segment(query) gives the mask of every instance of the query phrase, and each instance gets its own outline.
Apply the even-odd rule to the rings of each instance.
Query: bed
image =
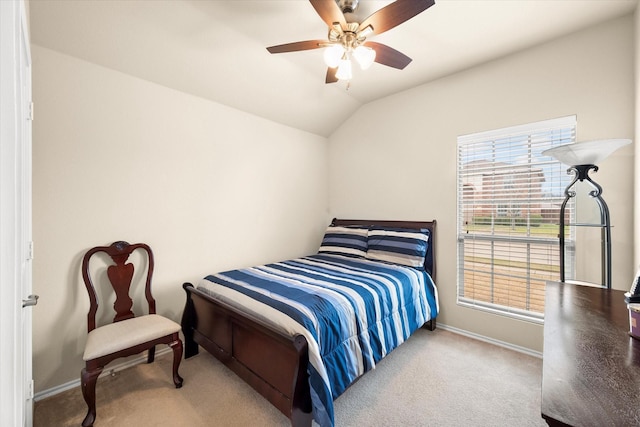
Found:
[[[333,426],[333,400],[420,327],[435,329],[438,304],[435,283],[435,241],[436,221],[378,221],[334,219],[327,229],[318,254],[249,268],[208,275],[195,286],[185,282],[186,302],[182,319],[186,359],[196,355],[201,346],[221,361],[289,418],[293,426],[311,426],[313,419],[322,427]]]

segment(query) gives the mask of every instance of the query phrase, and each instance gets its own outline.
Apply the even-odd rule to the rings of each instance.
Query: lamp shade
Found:
[[[335,76],[340,80],[350,80],[352,77],[352,65],[350,60],[348,59],[342,59],[339,64]]]
[[[353,55],[360,65],[361,69],[366,70],[372,65],[375,60],[376,55],[376,51],[370,48],[363,46],[359,46],[353,51]]]
[[[324,60],[326,65],[331,68],[334,68],[338,66],[345,52],[345,50],[342,45],[338,44],[334,44],[325,48],[324,53]]]
[[[543,151],[541,155],[551,156],[564,164],[569,166],[582,165],[589,165],[587,164],[597,165],[615,151],[620,148],[631,143],[631,139],[608,139],[606,140],[594,140],[567,144],[559,146]]]

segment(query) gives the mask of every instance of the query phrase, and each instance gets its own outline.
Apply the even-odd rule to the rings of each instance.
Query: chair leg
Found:
[[[81,372],[81,385],[82,393],[88,409],[87,413],[82,423],[82,427],[91,427],[95,421],[96,417],[96,394],[95,392],[97,379],[104,368],[101,367],[89,372],[84,367]]]
[[[179,338],[168,345],[172,348],[173,352],[173,380],[176,388],[181,388],[183,383],[183,378],[179,375],[178,371],[181,361],[183,353],[183,347],[182,342]]]
[[[148,353],[147,363],[152,363],[154,362],[155,354],[155,346],[149,348]]]

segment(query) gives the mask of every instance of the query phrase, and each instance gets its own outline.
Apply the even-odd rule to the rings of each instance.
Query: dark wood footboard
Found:
[[[189,282],[182,285],[188,295],[182,319],[182,328],[185,339],[185,359],[198,354],[198,344],[204,348],[222,362],[263,396],[290,419],[293,426],[311,426],[312,410],[307,370],[308,364],[308,348],[306,339],[301,335],[290,337],[283,335],[266,325],[248,318],[231,307],[194,288]]]

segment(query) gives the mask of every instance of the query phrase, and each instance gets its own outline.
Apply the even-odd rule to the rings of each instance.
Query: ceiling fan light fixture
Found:
[[[324,53],[324,61],[327,66],[331,68],[335,68],[339,65],[341,60],[344,56],[345,50],[343,46],[339,44],[334,44],[325,48]]]
[[[362,70],[366,70],[372,65],[375,60],[376,54],[376,50],[360,45],[353,50],[353,55],[359,64]]]
[[[367,40],[370,35],[379,35],[403,23],[421,13],[435,4],[435,0],[404,0],[386,1],[387,5],[377,10],[362,21],[360,17],[356,16],[353,12],[358,8],[360,0],[309,0],[313,8],[328,27],[327,40],[307,40],[266,47],[271,54],[301,51],[324,48],[324,61],[328,67],[324,83],[334,83],[339,80],[348,80],[352,78],[352,70],[351,57],[354,57],[362,69],[367,69],[374,62],[390,67],[402,70],[411,62],[411,58],[384,44]]]
[[[352,65],[350,60],[345,55],[340,61],[338,68],[335,75],[338,80],[351,80],[352,76]]]

